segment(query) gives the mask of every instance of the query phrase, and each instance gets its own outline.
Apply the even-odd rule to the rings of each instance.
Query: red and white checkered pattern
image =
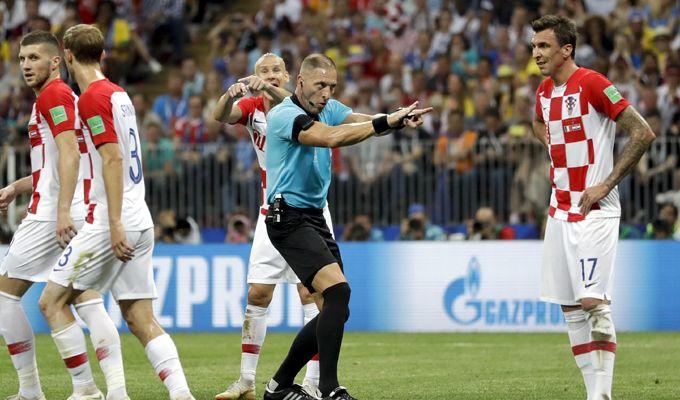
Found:
[[[536,98],[536,115],[545,122],[548,136],[549,151],[551,160],[550,177],[552,188],[549,213],[554,218],[571,222],[580,221],[584,219],[579,210],[578,204],[585,189],[603,182],[613,170],[613,150],[617,116],[630,104],[615,89],[609,80],[597,72],[584,68],[580,68],[569,77],[565,84],[555,87],[552,78],[545,79],[537,89]],[[614,188],[605,198],[593,206],[587,218],[610,217],[620,217],[620,207],[618,189]]]
[[[254,150],[255,150],[260,168],[261,178],[261,213],[266,216],[267,206],[265,203],[266,195],[266,183],[265,148],[267,124],[264,97],[260,96],[253,96],[240,99],[235,103],[240,109],[242,113],[241,119],[236,123],[244,126],[248,131],[250,135]]]
[[[75,131],[81,155],[79,170],[79,177],[72,201],[71,216],[74,220],[81,220],[85,218],[87,202],[89,204],[90,189],[92,182],[91,164],[92,164],[90,152],[94,151],[90,140],[83,135],[78,117],[78,110],[76,104],[78,98],[68,85],[61,79],[54,79],[38,95],[34,104],[28,126],[28,131],[31,149],[30,154],[33,190],[27,212],[26,220],[45,221],[56,221],[59,192],[59,152],[56,142],[56,137],[64,132]]]

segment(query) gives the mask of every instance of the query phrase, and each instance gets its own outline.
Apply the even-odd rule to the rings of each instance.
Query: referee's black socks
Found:
[[[337,367],[344,330],[344,324],[349,317],[350,285],[346,282],[342,282],[328,288],[323,293],[324,302],[323,307],[318,316],[317,331],[317,335],[320,365],[320,380],[319,389],[325,397],[333,390],[339,386],[337,374]]]
[[[318,315],[303,327],[294,340],[287,356],[274,376],[273,380],[277,386],[283,388],[291,386],[296,375],[315,354],[319,352],[320,378],[320,383],[319,387],[324,397],[339,386],[337,375],[337,366],[344,330],[344,325],[349,316],[349,303],[351,290],[348,283],[343,282],[327,288],[323,293],[324,301],[323,308]],[[276,390],[275,386],[270,389]]]

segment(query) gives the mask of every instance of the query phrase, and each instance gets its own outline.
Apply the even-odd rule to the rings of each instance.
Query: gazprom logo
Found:
[[[456,324],[465,325],[481,324],[486,325],[513,326],[533,325],[542,326],[563,324],[563,318],[559,305],[544,303],[537,299],[508,299],[478,298],[483,285],[481,265],[477,257],[473,256],[469,260],[466,275],[454,280],[445,291],[443,304],[447,314]],[[504,292],[512,291],[512,287],[505,287]],[[507,283],[512,286],[512,281]]]

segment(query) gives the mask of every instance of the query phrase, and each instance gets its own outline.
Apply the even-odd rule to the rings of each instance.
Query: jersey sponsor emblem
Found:
[[[570,96],[566,98],[566,104],[568,113],[570,116],[573,112],[576,104],[576,99],[573,97]]]
[[[604,93],[613,105],[619,101],[622,100],[622,96],[614,85],[611,85],[603,90]]]
[[[54,124],[55,125],[57,125],[63,122],[67,121],[67,117],[66,112],[64,106],[58,106],[50,109],[49,111]]]
[[[105,132],[105,127],[102,119],[101,116],[97,115],[90,118],[86,121],[88,125],[93,136],[100,134]]]

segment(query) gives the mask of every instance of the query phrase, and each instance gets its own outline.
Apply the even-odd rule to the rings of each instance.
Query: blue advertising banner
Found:
[[[560,331],[566,329],[559,307],[539,301],[540,270],[542,243],[537,241],[507,242],[422,242],[342,243],[341,247],[346,273],[352,287],[351,314],[347,330],[430,332],[453,331]],[[153,258],[155,277],[159,296],[153,305],[160,324],[172,332],[235,332],[241,329],[247,292],[246,280],[250,245],[203,245],[199,246],[157,245]],[[612,309],[617,328],[623,331],[680,330],[680,242],[621,241],[617,257]],[[303,314],[295,285],[279,285],[269,310],[268,323],[270,331],[296,331],[303,324]],[[39,312],[37,303],[43,284],[37,284],[24,297],[23,303],[36,332],[47,332],[48,328]],[[106,295],[107,308],[117,326],[126,329],[114,300]]]

